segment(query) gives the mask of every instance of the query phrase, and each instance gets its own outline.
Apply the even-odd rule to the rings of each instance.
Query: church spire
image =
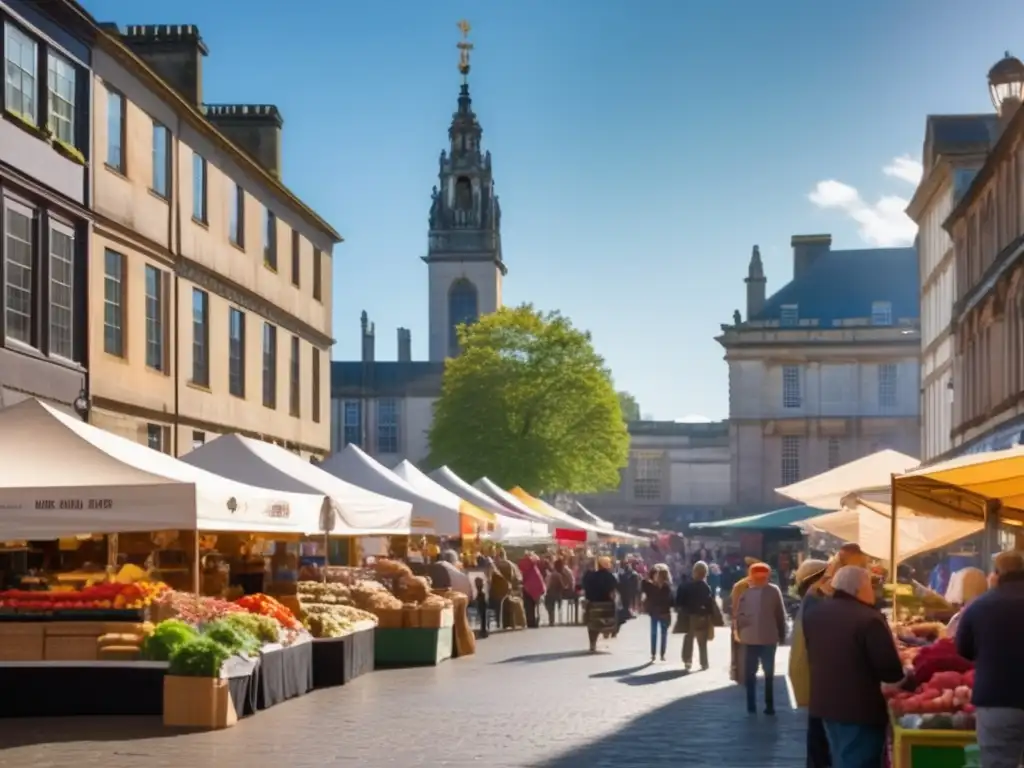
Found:
[[[472,102],[469,90],[468,76],[471,70],[470,56],[475,46],[467,39],[472,26],[463,18],[457,26],[463,36],[457,45],[459,52],[458,70],[462,77],[456,112],[455,111],[449,131],[450,154],[453,159],[461,158],[465,161],[479,161],[480,157],[482,129],[472,108]]]
[[[747,320],[752,320],[759,314],[766,301],[766,279],[758,245],[754,245],[748,267],[748,275],[745,279],[747,294],[746,306]]]

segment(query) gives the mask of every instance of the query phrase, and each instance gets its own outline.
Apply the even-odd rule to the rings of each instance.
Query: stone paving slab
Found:
[[[255,768],[346,766],[421,766],[521,768],[601,768],[632,763],[650,768],[693,766],[724,768],[778,768],[803,765],[804,716],[790,709],[784,681],[776,680],[776,717],[746,715],[743,690],[728,680],[728,639],[724,632],[711,644],[711,670],[684,675],[679,659],[681,638],[672,637],[668,662],[648,664],[646,618],[632,622],[597,655],[587,654],[585,632],[580,628],[550,628],[495,635],[478,643],[478,654],[435,667],[374,672],[344,687],[317,692],[243,720],[231,730],[202,733],[176,733],[150,718],[121,719],[0,720],[0,766],[43,768],[168,768],[220,766]],[[777,668],[786,669],[786,649],[780,650]]]

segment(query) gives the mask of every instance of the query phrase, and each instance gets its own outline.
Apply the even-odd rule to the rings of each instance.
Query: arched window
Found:
[[[478,293],[473,283],[463,278],[454,282],[450,288],[448,301],[449,335],[449,351],[452,356],[458,353],[459,347],[456,327],[462,324],[469,324],[475,322],[478,318]]]
[[[472,209],[473,197],[472,183],[468,177],[462,176],[457,179],[455,185],[455,209],[461,211],[469,211]]]

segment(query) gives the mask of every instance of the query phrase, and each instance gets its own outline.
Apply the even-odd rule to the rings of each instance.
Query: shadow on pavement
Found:
[[[789,768],[805,763],[805,720],[803,714],[784,707],[773,717],[746,714],[743,688],[735,685],[728,686],[680,698],[635,719],[615,732],[550,759],[532,764],[532,768],[619,768],[627,762],[639,762],[646,768],[677,768],[681,766],[726,766],[730,768]],[[777,678],[775,688],[776,702],[786,702],[785,682]],[[660,677],[661,673],[634,678]]]
[[[164,726],[161,717],[117,717],[32,718],[15,718],[0,720],[0,755],[4,750],[40,744],[70,742],[95,742],[137,740],[170,739],[178,735],[199,732],[191,729],[172,729]]]
[[[624,677],[634,674],[652,666],[652,662],[646,662],[637,666],[615,670],[591,674],[589,677],[592,679],[608,679]]]
[[[605,652],[599,650],[593,654],[588,650],[572,650],[574,651],[555,652],[531,654],[512,657],[496,662],[500,664],[517,663],[541,663],[588,656],[593,655],[600,655]]]
[[[675,680],[688,676],[690,672],[684,669],[674,669],[643,675],[630,675],[622,677],[617,682],[632,686],[642,686]]]

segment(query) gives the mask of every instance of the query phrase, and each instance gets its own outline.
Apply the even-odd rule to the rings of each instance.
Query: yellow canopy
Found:
[[[468,517],[480,523],[487,524],[493,524],[496,520],[496,516],[467,501],[459,499],[459,511],[461,515]]]
[[[547,504],[541,500],[534,497],[517,485],[516,487],[509,489],[509,493],[516,497],[533,511],[545,517],[556,519],[556,515],[552,514],[549,510]]]
[[[984,519],[986,514],[986,502],[997,501],[1002,505],[1000,515],[1006,523],[1024,524],[1024,446],[1017,446],[1006,450],[967,455],[895,477],[892,490],[898,507],[933,516]]]

